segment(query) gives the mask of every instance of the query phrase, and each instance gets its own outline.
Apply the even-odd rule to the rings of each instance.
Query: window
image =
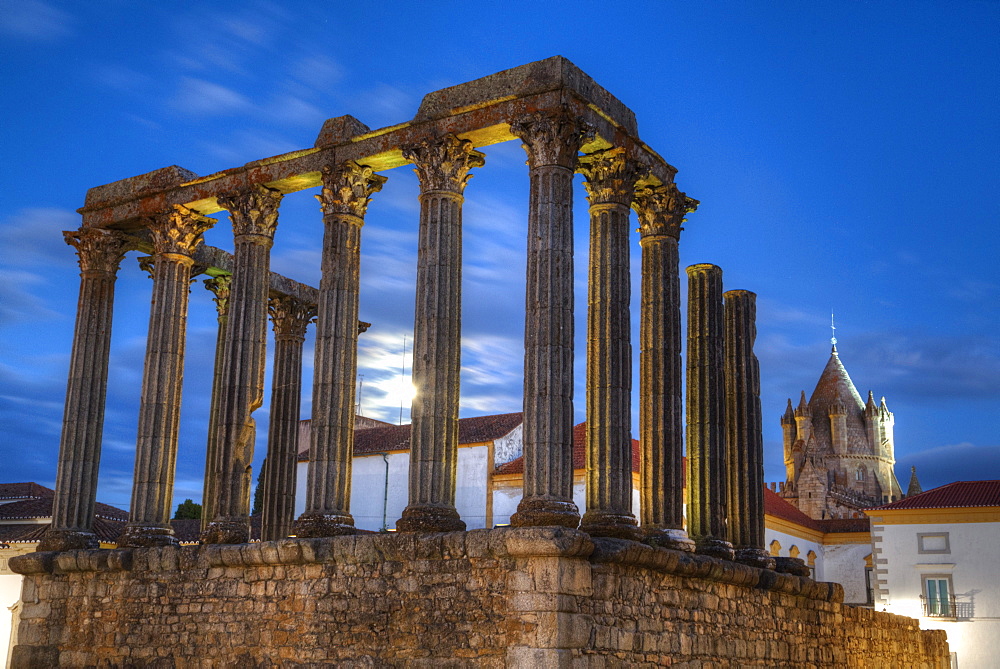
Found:
[[[800,552],[799,548],[795,545],[793,545],[789,550],[789,556],[793,558],[798,558],[800,554]]]
[[[859,467],[856,472],[856,481],[860,482],[864,482],[865,480],[865,473],[863,468]]]
[[[776,557],[780,555],[781,545],[778,540],[773,540],[770,545],[770,555]]]
[[[932,617],[952,617],[954,613],[954,596],[950,576],[938,575],[923,576],[923,592],[922,597],[924,605],[924,615]]]
[[[939,533],[917,533],[918,545],[918,553],[923,554],[949,554],[950,550],[949,533],[945,532]]]

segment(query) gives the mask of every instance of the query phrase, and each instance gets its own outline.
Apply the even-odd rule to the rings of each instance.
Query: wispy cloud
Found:
[[[206,115],[227,115],[246,110],[252,106],[251,100],[234,89],[194,77],[186,76],[181,78],[178,89],[170,102],[171,106],[185,114]]]
[[[67,36],[73,32],[73,19],[69,13],[42,0],[14,0],[0,4],[0,11],[3,15],[3,19],[0,23],[0,35],[40,42],[52,42]]]

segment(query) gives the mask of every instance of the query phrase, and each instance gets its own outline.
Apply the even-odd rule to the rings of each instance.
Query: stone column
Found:
[[[578,169],[586,178],[585,184],[590,204],[590,244],[589,253],[587,342],[586,509],[580,528],[592,535],[634,539],[638,536],[636,518],[632,512],[631,361],[629,217],[638,172],[635,164],[628,159],[625,148],[618,147],[583,156]]]
[[[152,303],[148,332],[136,449],[135,469],[129,521],[118,543],[125,548],[176,544],[169,521],[170,517],[177,448],[190,278],[194,262],[191,256],[203,240],[202,234],[216,222],[180,205],[174,205],[172,211],[152,218],[148,224],[154,249]]]
[[[760,402],[759,364],[753,350],[756,333],[756,294],[741,289],[724,292],[724,333],[727,467],[728,473],[728,526],[729,538],[736,550],[736,560],[761,568],[774,568],[774,561],[764,546],[764,486],[762,420]]]
[[[565,110],[532,112],[511,124],[512,133],[522,139],[528,157],[530,188],[527,253],[523,416],[524,464],[523,497],[511,519],[512,526],[557,526],[576,527],[580,520],[579,510],[573,501],[573,387],[574,325],[572,183],[580,147],[593,135],[593,129],[582,119]]]
[[[484,165],[484,154],[474,149],[471,142],[449,134],[439,139],[428,140],[403,150],[404,157],[413,162],[420,181],[420,217],[412,376],[416,393],[412,404],[408,504],[397,524],[399,531],[458,531],[466,528],[455,507],[457,463],[461,336],[462,204],[470,169]]]
[[[640,221],[642,268],[640,329],[640,405],[639,409],[641,456],[641,531],[646,542],[678,550],[693,551],[694,546],[684,529],[684,484],[683,461],[684,440],[682,344],[678,242],[685,214],[693,212],[699,204],[669,184],[641,188],[636,193],[633,205]]]
[[[269,421],[268,450],[263,472],[263,507],[261,540],[268,541],[281,539],[290,535],[294,516],[296,476],[301,399],[302,349],[308,324],[316,315],[316,306],[303,303],[293,297],[270,298],[268,307],[275,335],[274,361],[271,388],[271,405]]]
[[[215,477],[212,502],[213,514],[202,536],[202,542],[212,544],[248,542],[250,537],[249,516],[252,482],[252,462],[256,428],[252,413],[262,405],[266,354],[267,300],[269,285],[270,252],[278,220],[278,208],[283,196],[279,191],[262,186],[218,196],[218,204],[229,211],[234,233],[235,245],[221,384],[218,400],[218,419],[215,436],[215,457],[211,474]]]
[[[223,376],[224,358],[228,319],[228,304],[232,279],[232,275],[220,275],[204,281],[206,288],[214,294],[218,317],[218,324],[209,420],[203,494],[201,531],[206,529],[210,519],[214,518],[214,503],[216,492],[215,464],[216,458],[216,443],[219,415],[219,400]]]
[[[355,410],[354,401],[357,351],[360,250],[361,231],[370,196],[381,189],[387,177],[376,174],[370,167],[347,162],[323,169],[323,190],[318,197],[323,212],[324,232],[321,281],[317,313],[311,435],[305,510],[294,525],[294,533],[301,537],[335,536],[354,533],[354,522],[349,510],[350,502]]]
[[[687,381],[687,507],[688,533],[696,543],[696,552],[727,559],[733,559],[733,551],[728,539],[726,524],[727,487],[725,460],[725,406],[724,395],[722,269],[714,265],[698,264],[687,267],[689,283],[688,308]]]
[[[116,273],[127,247],[121,235],[113,231],[85,228],[75,232],[63,232],[66,242],[77,250],[81,279],[66,396],[51,527],[40,542],[38,551],[66,550],[98,547],[98,540],[92,532],[103,430]]]

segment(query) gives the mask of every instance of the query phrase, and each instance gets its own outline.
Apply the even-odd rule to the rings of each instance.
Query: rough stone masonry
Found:
[[[801,565],[773,566],[760,544],[759,378],[753,350],[752,292],[722,290],[722,269],[706,263],[689,267],[687,394],[688,507],[681,502],[683,429],[678,244],[683,219],[699,205],[674,185],[675,169],[640,140],[634,113],[570,62],[554,57],[428,94],[412,121],[373,131],[349,115],[326,121],[313,147],[205,176],[174,166],[88,190],[80,230],[65,234],[80,256],[81,282],[51,527],[36,553],[10,561],[26,578],[14,666],[504,666],[525,667],[647,665],[944,667],[948,654],[943,632],[920,632],[912,620],[843,607],[840,587],[796,576]],[[524,344],[524,491],[511,527],[467,532],[455,506],[461,336],[462,208],[472,170],[487,168],[480,147],[518,138],[526,149],[529,181]],[[357,535],[350,509],[359,296],[359,255],[365,215],[392,168],[414,165],[420,181],[414,339],[415,360],[408,504],[393,535]],[[92,522],[99,467],[116,273],[121,260],[133,250],[151,254],[141,260],[154,282],[144,367],[131,512],[117,551],[97,551]],[[178,547],[169,522],[175,468],[190,281],[205,273],[220,314],[205,480],[206,519],[200,546]],[[256,429],[253,412],[262,405],[268,314],[277,329],[293,328],[275,352],[281,383],[296,392],[307,323],[316,314],[312,434],[305,513],[292,519],[293,456],[287,428],[271,430],[265,486],[264,543],[248,543],[250,473]],[[573,504],[573,178],[582,174],[589,202],[586,413],[587,513]],[[283,199],[318,185],[324,235],[319,289],[269,272],[270,249],[281,242],[279,211]],[[637,211],[642,241],[640,406],[642,517],[631,513],[631,335],[629,209]],[[232,220],[235,254],[204,246],[203,236],[223,209]],[[295,421],[296,398],[274,395],[272,405],[281,422]],[[290,309],[301,315],[294,328],[284,320]]]

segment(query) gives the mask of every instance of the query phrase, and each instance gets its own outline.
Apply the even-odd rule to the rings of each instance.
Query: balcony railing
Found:
[[[959,620],[966,619],[970,619],[974,617],[974,607],[972,601],[963,601],[957,600],[955,596],[943,599],[939,598],[929,599],[925,596],[921,594],[922,614],[925,617],[946,618]]]

